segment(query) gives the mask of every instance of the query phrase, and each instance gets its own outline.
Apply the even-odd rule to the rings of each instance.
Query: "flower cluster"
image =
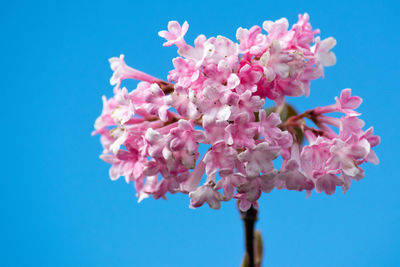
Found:
[[[337,57],[330,51],[337,42],[333,37],[322,40],[316,36],[320,32],[311,28],[308,14],[303,14],[290,29],[287,19],[263,22],[264,34],[259,26],[254,26],[249,29],[239,28],[236,33],[237,43],[223,36],[207,38],[203,35],[197,36],[192,47],[183,39],[189,27],[187,21],[181,25],[175,21],[169,22],[167,31],[162,31],[158,34],[166,40],[164,46],[177,45],[179,57],[173,59],[174,69],[170,71],[167,82],[126,66],[123,55],[110,59],[111,68],[114,72],[110,81],[114,88],[114,97],[107,99],[103,96],[103,112],[95,123],[95,134],[100,134],[103,147],[102,159],[111,164],[110,176],[113,181],[124,175],[126,182],[133,181],[140,201],[151,195],[155,198],[166,198],[167,193],[185,193],[190,196],[190,207],[198,207],[206,203],[212,208],[218,209],[222,202],[234,198],[239,200],[239,208],[244,211],[255,205],[262,192],[269,192],[275,188],[310,192],[314,191],[333,194],[338,185],[346,192],[352,180],[359,180],[365,175],[360,165],[365,162],[379,163],[372,148],[380,143],[379,137],[373,135],[373,128],[363,131],[364,123],[355,110],[361,103],[361,98],[351,95],[351,89],[344,89],[333,105],[312,109],[300,114],[282,115],[290,107],[285,102],[285,96],[309,95],[311,81],[324,75],[324,67],[334,65]],[[120,84],[125,79],[141,80],[136,89],[130,92]],[[274,112],[264,110],[267,100],[276,105]],[[204,145],[206,151],[203,156],[199,151],[199,144]],[[343,113],[341,118],[327,115],[330,113]],[[312,122],[317,128],[307,126],[308,121]],[[302,144],[304,137],[308,145]]]

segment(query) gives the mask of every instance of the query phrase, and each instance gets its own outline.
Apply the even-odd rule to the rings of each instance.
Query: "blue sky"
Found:
[[[218,212],[205,207],[195,210],[188,209],[189,199],[184,195],[172,195],[168,201],[148,199],[137,205],[133,186],[121,180],[113,183],[108,177],[108,165],[98,158],[101,148],[98,137],[90,137],[94,121],[101,111],[101,95],[111,95],[109,57],[125,53],[128,64],[163,79],[172,67],[171,59],[176,56],[175,48],[164,48],[157,32],[165,28],[169,20],[189,21],[188,41],[202,33],[209,37],[219,34],[233,39],[238,26],[247,27],[283,17],[294,23],[298,13],[309,12],[313,26],[322,29],[321,37],[334,36],[339,42],[334,50],[338,59],[336,66],[326,69],[326,78],[312,82],[310,98],[289,99],[300,110],[331,103],[342,88],[351,87],[354,93],[363,97],[364,102],[360,108],[367,126],[373,125],[383,141],[376,151],[381,161],[380,166],[366,165],[366,178],[352,186],[345,196],[339,192],[333,196],[314,194],[307,200],[304,193],[275,191],[262,197],[260,203],[260,219],[256,226],[264,235],[266,257],[264,266],[399,266],[400,232],[399,118],[399,39],[397,12],[400,6],[394,1],[251,1],[152,1],[139,3],[134,1],[3,1],[0,10],[0,39],[2,87],[2,170],[0,192],[0,208],[0,253],[2,266],[200,266],[239,266],[243,253],[242,225],[234,202],[225,203]]]

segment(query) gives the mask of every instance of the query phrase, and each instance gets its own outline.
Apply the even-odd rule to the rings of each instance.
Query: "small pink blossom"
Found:
[[[267,193],[271,192],[274,188],[276,183],[276,178],[277,172],[274,170],[268,173],[254,177],[249,178],[246,183],[239,184],[238,189],[237,188],[238,194],[234,197],[240,200],[239,205],[240,210],[245,211],[252,205],[256,205],[257,201],[261,195],[262,192]]]
[[[101,159],[111,164],[112,164],[109,172],[111,180],[117,180],[121,176],[125,176],[126,183],[128,183],[130,179],[133,179],[141,177],[143,170],[143,158],[141,160],[137,150],[132,149],[128,151],[123,150],[119,150],[115,155],[105,154],[101,155]]]
[[[247,91],[253,92],[257,91],[257,85],[258,83],[261,79],[263,75],[264,71],[263,67],[259,65],[252,65],[245,61],[241,61],[241,63],[240,68],[238,72],[238,76],[240,79],[240,83],[236,89],[236,93],[237,92],[241,94]]]
[[[178,54],[181,56],[185,57],[185,58],[194,62],[196,67],[198,68],[202,65],[206,58],[212,55],[214,51],[214,46],[208,42],[207,38],[203,35],[199,35],[195,40],[194,42],[195,46],[193,47],[189,45],[187,45],[183,46],[178,49]]]
[[[295,190],[299,191],[306,190],[312,190],[314,187],[314,182],[310,179],[308,178],[301,172],[299,164],[296,160],[292,159],[285,163],[285,164],[280,171],[278,175],[278,179],[284,181],[285,187],[286,189],[291,190]]]
[[[293,138],[291,134],[287,131],[283,131],[277,126],[281,124],[281,120],[278,114],[272,112],[267,118],[265,110],[260,110],[259,115],[259,121],[258,131],[260,135],[264,137],[266,141],[272,144],[281,148],[281,156],[285,159],[289,158],[288,151],[291,147],[293,142]]]
[[[94,125],[95,131],[94,130],[92,134],[99,134],[104,133],[104,130],[109,126],[114,126],[115,122],[113,118],[112,119],[112,114],[115,108],[118,107],[118,102],[113,98],[108,99],[104,96],[102,97],[103,105],[103,109],[101,114],[96,120]]]
[[[196,104],[197,100],[196,101],[195,93],[192,91],[186,90],[182,88],[176,87],[176,90],[171,94],[167,96],[165,96],[164,101],[165,105],[175,108],[178,112],[180,114],[184,117],[194,120],[198,119],[200,116],[199,108]]]
[[[219,170],[220,173],[229,174],[233,173],[233,169],[237,155],[237,152],[231,147],[226,145],[223,141],[219,141],[213,145],[211,150],[206,153],[203,160],[206,165],[206,172],[208,179],[213,180],[215,179],[216,173]]]
[[[234,196],[235,190],[235,188],[237,188],[246,182],[247,180],[245,176],[239,173],[233,173],[231,174],[223,177],[218,181],[216,185],[216,189],[223,189],[223,194],[225,199],[230,199]]]
[[[185,21],[182,26],[176,21],[170,21],[168,24],[168,31],[161,31],[158,33],[160,37],[162,37],[166,39],[168,41],[163,44],[163,46],[171,46],[175,44],[178,47],[184,46],[186,44],[184,40],[184,36],[189,28],[189,24]]]
[[[239,95],[238,95],[234,93],[229,95],[229,99],[230,101],[226,104],[230,105],[230,109],[231,113],[230,116],[230,120],[234,120],[235,119],[241,114],[246,113],[252,119],[250,120],[254,120],[254,113],[259,111],[264,105],[264,99],[262,99],[258,96],[256,95],[252,95],[252,93],[248,90],[243,93]]]
[[[272,42],[270,50],[265,52],[260,59],[261,64],[264,66],[264,73],[268,80],[271,81],[275,79],[276,75],[282,78],[289,78],[290,69],[289,62],[292,62],[293,56],[287,52],[282,52],[279,42],[276,40]]]
[[[280,151],[279,147],[274,146],[270,146],[267,142],[261,142],[251,149],[247,149],[243,152],[238,155],[239,161],[245,164],[245,168],[248,176],[251,177],[255,177],[260,175],[260,173],[268,173],[274,169],[273,160],[278,157]]]
[[[305,50],[309,49],[310,45],[314,40],[314,35],[320,33],[319,29],[313,30],[311,25],[309,22],[309,16],[306,12],[305,14],[299,14],[299,19],[297,23],[293,25],[292,30],[293,31],[294,31],[293,39],[291,41],[291,45],[296,47],[299,48],[304,48]]]
[[[203,126],[205,131],[206,140],[205,143],[214,145],[215,144],[219,142],[222,142],[228,144],[232,144],[233,140],[231,134],[225,129],[228,127],[229,123],[226,121],[214,121],[216,122],[211,122],[208,124],[204,124],[203,122]]]
[[[216,190],[214,188],[212,184],[206,184],[201,186],[194,191],[188,194],[191,199],[190,202],[190,207],[193,208],[199,207],[206,203],[211,207],[209,208],[218,209],[221,207],[221,200],[223,200],[223,196]]]
[[[251,116],[247,113],[242,113],[236,117],[233,124],[230,124],[224,129],[229,133],[230,139],[227,143],[239,148],[242,147],[253,147],[255,144],[254,137],[257,131],[257,125],[251,122]]]
[[[288,30],[289,24],[287,19],[285,18],[281,18],[281,19],[274,21],[276,22],[270,21],[264,21],[263,24],[263,29],[268,32],[268,39],[271,40],[278,40],[282,38],[285,38],[285,35],[288,34]]]
[[[355,96],[351,96],[351,89],[347,88],[349,89],[343,89],[341,93],[340,98],[336,97],[335,98],[338,111],[339,111],[348,115],[360,115],[360,113],[353,111],[361,105],[362,101],[361,97]]]
[[[327,163],[331,169],[339,169],[348,176],[352,177],[356,177],[360,173],[360,169],[356,163],[356,160],[366,158],[370,152],[370,146],[369,142],[365,139],[360,139],[353,135],[345,142],[340,139],[334,139],[332,145],[330,149],[331,157]]]
[[[236,37],[239,42],[240,42],[239,49],[240,53],[245,53],[249,52],[250,55],[254,55],[256,56],[262,54],[262,53],[266,48],[267,44],[267,40],[266,35],[261,34],[261,28],[258,26],[254,26],[249,29],[238,28],[236,33]]]
[[[344,182],[335,175],[335,173],[323,172],[319,173],[316,173],[315,176],[316,181],[315,184],[315,188],[317,193],[325,192],[326,194],[330,195],[334,194],[336,190],[336,186],[342,186]]]
[[[178,120],[178,127],[171,129],[169,133],[165,138],[165,147],[168,152],[163,153],[165,158],[173,157],[174,159],[179,160],[184,167],[190,169],[194,169],[196,164],[197,159],[199,155],[198,150],[198,142],[202,142],[205,138],[204,133],[193,128],[193,124],[189,121],[183,120]]]
[[[321,41],[320,42],[319,36],[316,40],[316,44],[314,48],[317,59],[317,63],[319,63],[324,66],[331,66],[335,64],[336,62],[336,57],[334,53],[330,51],[336,44],[336,40],[332,37],[330,37]]]
[[[110,65],[111,68],[114,72],[110,80],[111,85],[115,85],[120,86],[122,80],[127,79],[132,79],[150,82],[154,82],[159,81],[159,79],[142,72],[134,69],[126,65],[123,54],[122,53],[118,59],[118,57],[114,57],[109,59]]]
[[[174,59],[173,60],[174,69],[170,71],[169,75],[168,76],[168,80],[172,81],[176,81],[176,85],[181,87],[186,88],[190,87],[192,83],[196,81],[199,77],[200,73],[200,71],[196,66],[195,62],[191,60],[185,60],[184,58],[178,57]]]
[[[315,113],[320,114],[335,112],[340,112],[345,114],[349,116],[357,116],[362,115],[354,110],[359,107],[361,105],[362,101],[361,97],[355,96],[351,96],[351,90],[352,89],[348,88],[342,90],[340,97],[335,97],[336,103],[328,106],[315,108]]]

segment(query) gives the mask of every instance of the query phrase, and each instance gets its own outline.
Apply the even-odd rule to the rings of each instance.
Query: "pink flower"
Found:
[[[132,148],[128,151],[120,150],[114,155],[106,154],[101,155],[100,158],[108,163],[112,164],[109,173],[111,180],[117,180],[121,176],[125,176],[126,183],[128,183],[130,179],[137,179],[141,177],[143,172],[143,158],[141,160],[137,150]]]
[[[361,135],[363,132],[362,128],[364,127],[365,123],[365,122],[357,117],[345,116],[346,117],[341,117],[339,121],[339,136],[342,140],[346,139],[352,135]]]
[[[236,90],[237,92],[241,94],[247,91],[253,92],[257,91],[257,85],[261,78],[262,78],[264,70],[262,66],[258,65],[251,65],[247,62],[245,61],[241,61],[240,64],[240,68],[238,72],[238,76],[240,79],[240,84]]]
[[[266,35],[262,34],[261,33],[261,28],[258,26],[254,26],[249,29],[251,30],[241,28],[241,27],[237,29],[236,36],[237,39],[240,43],[239,47],[239,51],[244,54],[249,53],[250,55],[254,55],[256,56],[262,54],[262,53],[266,48],[267,44],[267,40]]]
[[[336,57],[334,53],[330,51],[336,44],[336,40],[334,38],[330,37],[321,41],[319,37],[318,36],[316,40],[316,44],[313,48],[314,51],[315,49],[315,53],[317,58],[317,63],[319,63],[323,66],[331,66],[335,64],[336,62]]]
[[[262,192],[267,193],[271,192],[275,186],[276,182],[276,169],[271,172],[255,177],[249,178],[247,182],[239,185],[238,189],[238,193],[235,197],[241,200],[239,206],[240,210],[245,211],[249,209],[252,204],[256,205],[257,201],[260,197]]]
[[[195,93],[192,91],[186,90],[182,88],[176,87],[173,93],[169,95],[164,98],[165,105],[175,108],[179,114],[183,117],[190,118],[188,119],[194,120],[199,119],[200,115],[199,109],[196,104],[197,100],[196,101]]]
[[[327,163],[331,169],[339,169],[345,174],[350,177],[354,177],[358,176],[361,171],[356,163],[358,159],[363,159],[367,157],[370,152],[370,146],[369,142],[365,139],[360,139],[353,135],[349,138],[345,142],[339,139],[334,139],[330,149],[332,155]]]
[[[208,48],[212,50],[210,52],[210,56],[206,58],[207,64],[215,64],[221,66],[225,65],[231,68],[235,67],[238,61],[238,56],[239,52],[237,44],[227,38],[222,36],[218,36],[217,38],[212,37],[206,42],[212,45]]]
[[[134,69],[126,65],[123,54],[121,54],[119,58],[117,57],[110,58],[109,60],[111,68],[114,72],[110,80],[111,85],[115,85],[119,88],[120,85],[122,80],[127,79],[133,79],[150,82],[150,83],[160,81],[159,79],[142,72]]]
[[[309,145],[305,146],[302,150],[301,155],[301,165],[304,171],[308,177],[313,177],[313,171],[321,171],[325,170],[326,166],[326,162],[330,159],[331,155],[330,149],[332,145],[331,141],[319,136],[315,141]]]
[[[206,184],[201,186],[194,191],[188,194],[191,199],[190,202],[190,208],[194,208],[199,207],[206,203],[211,207],[209,208],[218,209],[221,207],[221,200],[223,200],[223,196],[217,191],[214,188],[212,184]]]
[[[178,57],[174,59],[173,60],[174,69],[170,71],[170,73],[168,77],[168,80],[173,81],[175,81],[177,85],[181,87],[186,88],[190,87],[190,85],[198,79],[200,74],[200,71],[196,66],[195,62],[191,60],[186,60],[180,57]]]
[[[106,128],[106,127],[115,125],[115,121],[112,117],[112,113],[113,111],[118,105],[117,101],[113,98],[108,99],[104,96],[102,97],[103,105],[103,109],[101,114],[96,120],[94,125],[95,129],[95,131],[93,131],[92,135],[97,134],[103,133]]]
[[[214,102],[203,103],[205,104],[199,108],[203,114],[203,127],[206,127],[215,123],[225,122],[230,118],[231,114],[231,107],[227,104],[223,104],[217,100]]]
[[[203,126],[205,131],[206,139],[205,143],[214,145],[215,144],[221,142],[228,144],[232,144],[233,141],[230,132],[226,131],[227,126],[228,127],[229,123],[224,120],[219,121],[211,122],[208,124],[204,124],[203,122]]]
[[[293,55],[286,52],[282,52],[279,42],[275,40],[272,43],[270,50],[267,51],[261,56],[260,61],[264,68],[264,73],[268,80],[271,81],[275,79],[276,75],[282,78],[289,78],[290,68],[289,62],[293,61]]]
[[[230,199],[234,196],[235,188],[237,188],[246,182],[247,180],[245,176],[239,173],[232,173],[232,174],[222,177],[221,178],[217,183],[215,188],[217,189],[221,189],[222,187],[223,191],[224,199]]]
[[[145,103],[143,105],[144,110],[145,110],[151,115],[157,116],[161,119],[160,120],[165,122],[169,120],[170,119],[170,115],[168,111],[169,106],[167,105],[164,97],[164,93],[161,89],[157,84],[153,83],[148,90],[147,89],[144,95],[144,99]]]
[[[361,139],[365,139],[368,141],[371,148],[371,149],[369,153],[364,159],[363,161],[367,162],[371,162],[373,164],[377,165],[379,164],[379,160],[377,156],[373,150],[372,149],[373,147],[377,146],[380,142],[380,137],[378,136],[373,135],[373,131],[374,131],[373,127],[370,127],[361,137]]]
[[[220,175],[225,174],[229,174],[233,173],[233,169],[235,164],[235,161],[237,156],[237,152],[233,148],[226,145],[223,141],[219,141],[213,145],[211,150],[206,153],[203,160],[206,165],[206,173],[209,180],[214,180],[217,172],[219,169]]]
[[[261,136],[263,136],[266,141],[273,145],[280,146],[285,154],[281,155],[286,158],[286,152],[292,145],[293,141],[293,137],[288,131],[283,131],[277,126],[281,124],[281,120],[278,114],[272,112],[267,118],[265,110],[259,110],[259,125],[258,130]]]
[[[320,173],[317,173],[315,176],[316,180],[315,184],[315,188],[317,193],[325,192],[326,194],[330,195],[334,194],[336,190],[336,186],[341,186],[343,185],[343,181],[337,177],[334,173],[324,172]]]
[[[249,113],[242,113],[236,117],[233,124],[230,124],[224,129],[229,133],[230,137],[228,144],[232,145],[237,148],[246,147],[253,147],[255,143],[254,138],[257,131],[257,125],[251,122]]]
[[[134,108],[129,96],[129,94],[126,88],[125,87],[115,93],[115,99],[118,105],[113,109],[111,116],[116,123],[123,125],[131,119],[134,114]]]
[[[240,114],[247,113],[251,120],[254,120],[254,113],[259,111],[264,105],[264,99],[262,99],[258,96],[256,95],[252,95],[251,91],[248,90],[243,93],[239,95],[238,95],[234,93],[229,95],[229,99],[227,104],[231,106],[230,111],[231,111],[230,120],[233,120],[237,118]]]
[[[336,97],[335,97],[337,109],[339,111],[348,115],[360,115],[360,113],[353,111],[361,105],[362,101],[361,97],[355,96],[351,96],[351,89],[349,88],[347,89],[343,89],[341,93],[340,98]]]
[[[169,192],[174,194],[175,193],[180,192],[180,181],[177,179],[170,177],[166,179],[162,179],[162,180],[158,182],[152,195],[155,199],[163,198],[166,199],[165,195]]]
[[[284,18],[274,21],[265,21],[262,26],[268,33],[262,33],[259,26],[238,29],[236,33],[238,43],[222,36],[210,37],[199,35],[191,46],[183,40],[189,26],[186,21],[181,25],[175,21],[169,22],[167,31],[162,31],[158,34],[166,40],[164,46],[177,45],[179,57],[173,59],[173,68],[169,73],[167,82],[127,66],[123,55],[109,59],[113,73],[109,83],[115,85],[113,97],[103,97],[103,110],[95,124],[94,134],[99,134],[103,148],[102,159],[111,164],[110,176],[113,181],[124,175],[126,180],[134,183],[139,201],[149,197],[166,199],[168,194],[183,193],[190,196],[190,207],[198,207],[206,203],[214,209],[221,207],[221,202],[234,198],[239,200],[239,208],[244,211],[256,205],[262,193],[268,193],[275,188],[302,191],[307,191],[307,197],[313,190],[333,194],[339,185],[345,193],[349,188],[353,179],[357,181],[366,176],[361,164],[368,162],[378,164],[379,160],[373,149],[380,143],[380,138],[373,133],[374,129],[362,130],[365,124],[355,109],[363,102],[360,97],[351,95],[351,89],[344,89],[331,105],[311,109],[299,114],[285,116],[286,97],[309,96],[311,81],[323,76],[325,67],[335,64],[337,58],[331,51],[337,41],[331,37],[321,40],[319,32],[311,27],[309,17],[307,13],[299,16],[298,22],[289,29],[289,22]],[[140,81],[134,91],[120,85],[124,79],[135,79]],[[265,106],[276,103],[275,112],[268,115]],[[343,117],[329,116],[333,112],[343,113]],[[203,145],[208,147],[207,152],[201,153]],[[302,144],[302,135],[308,143]]]
[[[195,191],[197,189],[198,185],[204,174],[205,170],[205,166],[206,166],[203,160],[200,160],[196,167],[195,168],[190,174],[188,177],[188,179],[184,181],[181,185],[181,187],[182,191],[187,193]]]
[[[154,158],[158,158],[167,157],[164,153],[169,153],[166,151],[164,152],[165,148],[165,137],[157,131],[153,130],[152,128],[148,128],[146,132],[144,137],[146,144],[147,151],[148,155]]]
[[[287,18],[281,18],[281,19],[274,21],[276,22],[270,21],[264,21],[263,25],[263,29],[269,33],[268,35],[268,39],[271,40],[285,39],[285,35],[289,34],[288,33],[288,29],[289,25]]]
[[[312,190],[314,187],[314,182],[310,179],[305,176],[300,170],[300,168],[299,164],[296,160],[290,159],[282,168],[278,174],[278,178],[283,181],[284,181],[286,189],[291,190],[295,190],[299,191],[306,190]]]
[[[167,159],[171,157],[175,159],[175,160],[179,160],[184,167],[190,169],[194,169],[197,159],[199,155],[198,150],[198,142],[204,141],[205,137],[203,131],[194,130],[193,125],[190,121],[180,120],[178,122],[178,127],[171,129],[169,133],[165,139],[166,144],[166,148],[169,152],[163,154],[168,155]]]
[[[189,24],[185,21],[182,26],[181,28],[180,24],[176,21],[170,21],[168,24],[168,31],[161,31],[158,33],[160,37],[164,38],[168,41],[163,44],[163,46],[171,46],[175,44],[177,47],[181,47],[185,45],[184,36],[189,28]]]
[[[279,156],[280,148],[275,146],[271,146],[266,142],[261,142],[251,149],[247,149],[243,152],[238,155],[239,161],[245,164],[246,172],[249,177],[256,177],[260,175],[260,173],[267,173],[271,172],[274,168],[272,161]]]
[[[309,22],[309,16],[306,12],[305,14],[299,14],[299,19],[297,23],[293,25],[292,30],[294,33],[293,39],[291,40],[291,44],[296,47],[299,48],[303,48],[307,50],[309,49],[310,45],[314,40],[314,35],[319,33],[320,32],[317,28],[317,30],[313,30],[310,23]]]
[[[214,50],[214,46],[208,42],[207,38],[203,35],[199,35],[194,41],[195,47],[189,46],[191,45],[186,45],[179,48],[178,53],[180,55],[194,62],[197,68],[201,66],[207,57],[211,56],[212,55]]]
[[[120,148],[125,142],[128,138],[129,137],[129,133],[125,127],[119,127],[115,128],[110,132],[112,137],[113,137],[114,141],[110,146],[109,149],[110,149],[112,153],[116,154],[120,149]]]
[[[361,105],[362,101],[361,97],[355,96],[351,96],[351,90],[352,89],[348,88],[347,89],[343,89],[339,98],[335,97],[336,102],[335,104],[323,107],[319,107],[315,108],[315,112],[318,114],[328,113],[335,112],[340,112],[345,114],[349,116],[357,116],[362,115],[354,110],[359,107]],[[332,123],[331,119],[328,123]]]

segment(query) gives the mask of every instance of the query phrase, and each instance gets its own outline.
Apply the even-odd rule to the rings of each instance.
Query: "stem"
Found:
[[[153,81],[158,84],[163,91],[165,95],[172,93],[174,90],[174,84],[171,84],[171,83],[160,80],[155,80],[157,81]]]
[[[308,110],[298,115],[297,115],[289,117],[282,125],[284,127],[292,126],[301,127],[301,125],[305,123],[304,120],[302,119],[307,118],[309,119],[315,123],[317,123],[317,119],[318,114],[316,114],[315,110]],[[298,122],[300,121],[298,120],[303,120],[303,121]]]
[[[252,206],[251,205],[250,209],[245,212],[240,211],[241,215],[241,219],[242,219],[244,223],[245,233],[245,240],[246,252],[248,260],[248,266],[251,267],[255,267],[255,263],[254,236],[254,227],[255,223],[257,220],[257,209]]]

